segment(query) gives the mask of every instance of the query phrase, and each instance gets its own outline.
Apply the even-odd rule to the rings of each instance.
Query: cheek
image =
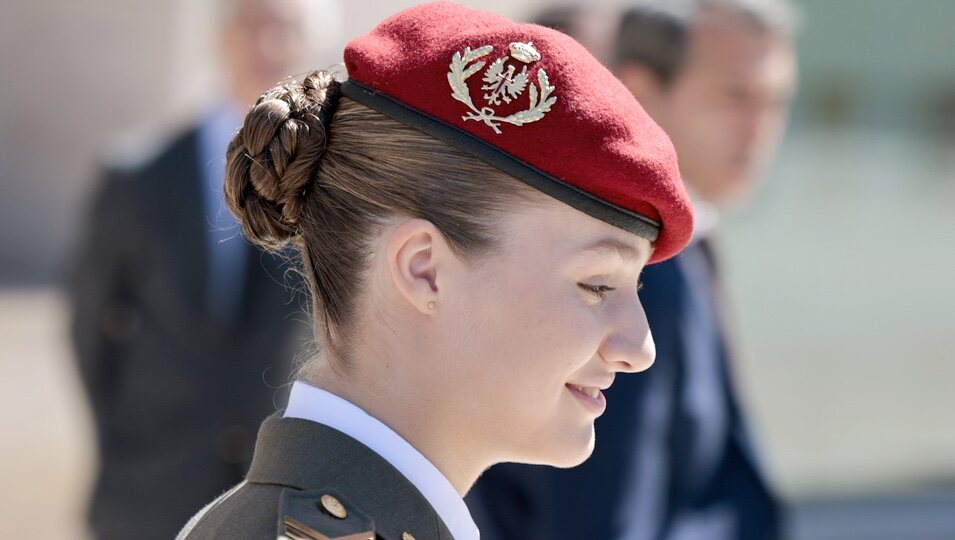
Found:
[[[500,405],[514,406],[515,401],[530,397],[552,401],[559,394],[564,384],[579,367],[592,360],[600,343],[600,325],[594,307],[587,304],[574,283],[561,276],[519,271],[528,267],[548,267],[522,260],[514,272],[500,272],[477,275],[465,290],[454,298],[453,312],[442,338],[453,346],[462,370],[453,377],[461,377],[461,386],[476,388],[484,396],[506,394]]]
[[[669,122],[663,126],[676,148],[681,169],[685,174],[696,176],[724,161],[723,155],[727,153],[729,122],[725,114],[714,110],[698,100],[686,100],[673,103],[675,108],[669,116]]]
[[[591,336],[596,335],[592,308],[586,305],[578,296],[559,287],[549,291],[539,289],[530,294],[510,295],[507,307],[491,322],[492,326],[489,336],[487,361],[494,362],[503,377],[510,379],[509,385],[531,388],[538,387],[542,393],[559,388],[571,373],[591,359],[597,347]]]
[[[706,153],[710,159],[730,153],[734,145],[734,137],[738,130],[739,119],[737,114],[729,108],[713,106],[702,111],[691,131],[696,145],[695,151]]]

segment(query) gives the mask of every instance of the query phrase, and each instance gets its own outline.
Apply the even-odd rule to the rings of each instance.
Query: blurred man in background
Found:
[[[616,35],[618,23],[619,8],[599,3],[593,5],[571,4],[553,5],[539,12],[532,22],[536,24],[556,29],[572,37],[583,46],[596,58],[606,65],[612,62],[614,41],[612,37]]]
[[[648,112],[668,132],[677,150],[681,172],[694,201],[698,221],[693,242],[679,257],[645,269],[641,296],[657,347],[656,363],[647,373],[619,378],[607,392],[608,410],[596,423],[597,443],[592,458],[576,469],[560,470],[509,465],[490,470],[472,491],[471,500],[484,540],[566,538],[637,540],[752,540],[778,538],[782,534],[781,509],[765,481],[732,381],[733,347],[728,335],[712,238],[720,210],[745,205],[779,142],[795,87],[796,66],[792,40],[794,16],[786,0],[645,0],[631,6],[622,16],[611,66]]]
[[[337,3],[305,0],[221,0],[217,5],[219,48],[229,90],[200,119],[150,156],[140,157],[131,165],[108,167],[95,198],[72,280],[73,336],[79,369],[93,412],[101,463],[88,513],[96,538],[171,539],[194,511],[245,477],[259,423],[276,409],[272,401],[277,387],[288,383],[291,359],[308,328],[289,317],[301,309],[294,293],[282,284],[287,281],[281,258],[255,250],[246,242],[223,200],[222,189],[226,146],[240,125],[245,110],[273,83],[316,62],[316,40],[337,40],[321,30],[339,28]]]

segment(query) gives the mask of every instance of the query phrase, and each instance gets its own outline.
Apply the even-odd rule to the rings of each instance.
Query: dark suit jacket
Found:
[[[742,540],[770,539],[779,537],[779,509],[759,472],[728,375],[725,346],[716,343],[720,390],[725,400],[729,427],[722,436],[721,449],[716,463],[702,474],[690,472],[686,458],[695,441],[693,427],[684,420],[682,407],[684,387],[680,384],[687,365],[687,336],[684,329],[691,314],[690,290],[687,277],[675,259],[648,267],[643,274],[644,289],[641,296],[657,348],[657,361],[647,372],[619,377],[607,393],[608,411],[596,421],[596,448],[591,458],[581,466],[565,470],[508,464],[491,468],[478,482],[467,499],[482,533],[482,540],[539,540],[555,538],[609,540],[621,537],[626,520],[649,519],[656,522],[646,540],[666,539],[676,520],[720,507],[729,512],[736,532],[729,537]],[[634,476],[647,488],[638,496],[633,493]],[[725,536],[714,534],[700,540],[725,540]]]
[[[299,536],[303,538],[354,540],[453,540],[451,533],[433,508],[413,484],[388,462],[361,443],[331,428],[311,421],[277,416],[265,421],[259,433],[253,463],[247,480],[206,507],[187,523],[176,540],[232,539],[239,540],[273,540],[280,534],[288,534],[285,517],[305,525],[298,530],[314,529],[318,534]],[[321,497],[331,495],[344,507],[345,515],[333,515],[325,511]]]
[[[80,374],[87,391],[95,421],[101,462],[90,509],[91,524],[98,538],[145,538],[170,539],[195,510],[241,479],[250,462],[255,431],[262,419],[274,411],[275,388],[288,382],[289,367],[304,327],[289,315],[300,311],[299,301],[282,285],[285,275],[282,259],[249,248],[243,296],[237,316],[227,322],[212,316],[206,304],[207,222],[203,209],[196,130],[181,135],[154,159],[135,168],[108,171],[94,200],[86,233],[79,249],[71,287],[73,313],[72,330]]]

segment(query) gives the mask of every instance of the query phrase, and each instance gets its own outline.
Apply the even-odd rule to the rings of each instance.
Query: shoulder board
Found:
[[[278,540],[381,540],[376,533],[373,520],[364,514],[336,490],[323,490],[303,491],[292,489],[284,489],[280,501],[278,531]]]

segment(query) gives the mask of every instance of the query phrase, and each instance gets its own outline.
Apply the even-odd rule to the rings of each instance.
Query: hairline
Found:
[[[736,22],[744,23],[755,31],[767,32],[774,36],[792,38],[799,28],[799,16],[795,7],[787,0],[676,0],[654,1],[640,0],[623,12],[618,23],[617,36],[613,52],[613,64],[616,69],[628,63],[645,64],[660,77],[662,84],[668,84],[678,78],[688,63],[689,53],[700,24],[706,17],[717,16]],[[669,34],[668,38],[659,38],[644,49],[651,50],[665,47],[676,53],[667,66],[654,65],[667,62],[654,62],[650,54],[642,54],[634,51],[633,40],[628,37],[633,24],[642,24],[657,31],[658,36]]]

